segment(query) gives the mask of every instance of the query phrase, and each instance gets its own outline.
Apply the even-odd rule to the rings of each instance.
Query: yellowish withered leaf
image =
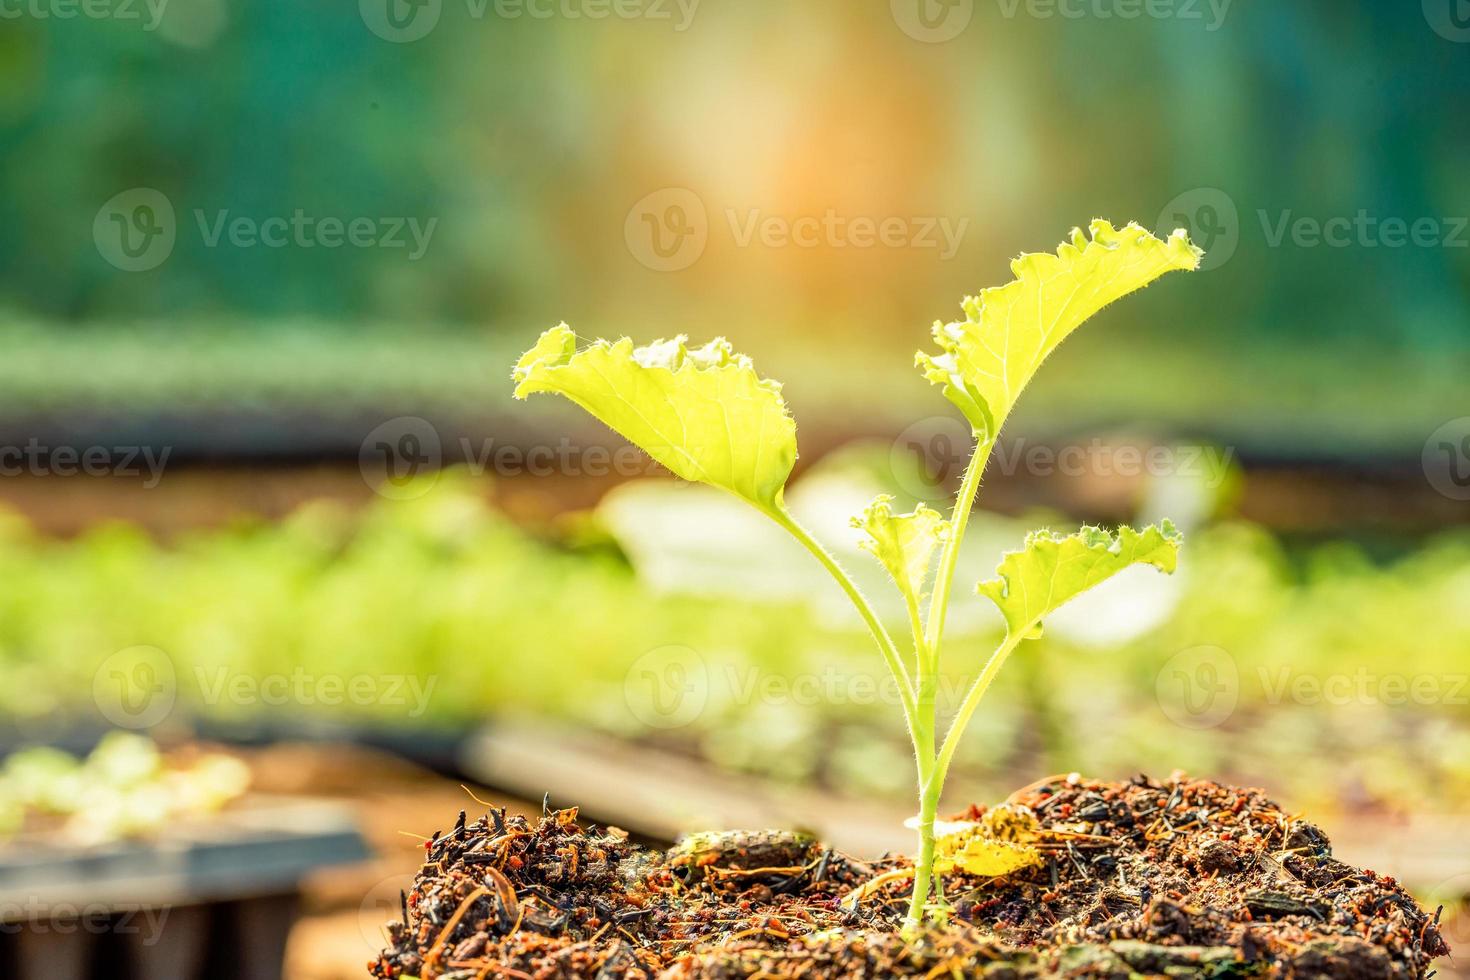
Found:
[[[952,851],[936,856],[936,869],[952,870],[958,869],[977,876],[997,877],[1027,868],[1041,865],[1043,861],[1040,851],[1032,846],[976,835],[965,838],[962,843]]]
[[[997,833],[997,824],[988,815],[980,821],[935,821],[935,869],[941,875],[957,869],[977,876],[997,877],[1029,867],[1039,866],[1043,861],[1041,852],[1027,842],[1027,834]],[[917,827],[917,818],[911,818],[907,825]]]

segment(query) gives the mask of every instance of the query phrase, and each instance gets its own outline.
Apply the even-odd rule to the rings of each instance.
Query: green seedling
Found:
[[[936,876],[956,868],[995,876],[1035,862],[1022,833],[998,834],[984,823],[935,827],[941,790],[963,732],[1001,666],[1022,643],[1040,637],[1044,618],[1064,603],[1133,564],[1146,564],[1172,573],[1182,538],[1171,523],[1111,533],[1091,526],[1067,535],[1042,530],[1029,535],[1020,550],[1004,555],[994,579],[979,583],[976,591],[999,607],[1006,632],[940,737],[936,705],[945,621],[960,546],[988,458],[1018,398],[1046,357],[1076,328],[1101,308],[1173,270],[1197,270],[1202,254],[1180,229],[1163,241],[1133,222],[1118,230],[1101,219],[1051,253],[1025,254],[1012,263],[1015,280],[963,301],[964,319],[933,327],[938,352],[917,354],[916,365],[965,416],[975,443],[950,517],[923,506],[907,514],[893,514],[890,497],[881,496],[852,521],[863,534],[863,545],[886,569],[906,605],[912,644],[902,652],[869,602],[831,553],[791,516],[782,497],[797,457],[796,429],[777,382],[759,377],[750,362],[721,338],[691,349],[683,336],[638,347],[628,338],[579,346],[577,337],[565,323],[545,332],[513,369],[516,398],[547,391],[569,398],[683,479],[723,489],[748,502],[795,537],[824,566],[857,608],[896,683],[915,754],[919,800],[917,852],[907,926],[916,930],[926,917],[943,917],[942,899],[935,903]]]

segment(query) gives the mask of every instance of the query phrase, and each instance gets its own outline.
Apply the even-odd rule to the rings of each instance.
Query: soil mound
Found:
[[[390,947],[369,967],[374,978],[438,980],[481,978],[666,978],[980,976],[991,978],[1271,977],[1411,980],[1427,976],[1432,959],[1448,953],[1437,922],[1391,879],[1336,861],[1322,831],[1287,814],[1261,792],[1178,776],[1167,781],[1100,782],[1071,776],[1040,781],[1013,794],[1004,805],[1034,821],[1045,863],[992,880],[955,873],[944,879],[950,922],[909,943],[898,936],[909,884],[905,856],[865,863],[825,847],[806,835],[773,831],[696,834],[666,852],[638,848],[620,830],[579,825],[575,809],[547,812],[536,824],[495,810],[429,841],[424,865],[403,902],[403,921],[389,924]],[[892,878],[853,907],[842,898],[885,872]],[[973,806],[962,818],[982,818],[986,810]]]

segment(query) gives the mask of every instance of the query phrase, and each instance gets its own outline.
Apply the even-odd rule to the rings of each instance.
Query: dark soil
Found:
[[[854,912],[839,905],[843,896],[878,874],[907,869],[907,857],[863,863],[796,833],[764,832],[695,835],[666,853],[639,848],[619,830],[579,826],[575,809],[548,812],[536,824],[495,811],[429,841],[426,862],[403,906],[404,921],[388,926],[392,944],[370,968],[377,978],[667,978],[979,976],[990,978],[1272,977],[1406,980],[1428,976],[1431,959],[1448,953],[1435,917],[1426,913],[1391,879],[1335,861],[1324,833],[1284,812],[1260,792],[1177,776],[1168,781],[1098,782],[1072,776],[1041,781],[1013,794],[1006,805],[1031,810],[1039,822],[1046,863],[996,880],[950,875],[944,889],[954,909],[949,923],[910,943],[898,936],[910,881],[901,878],[873,891]]]

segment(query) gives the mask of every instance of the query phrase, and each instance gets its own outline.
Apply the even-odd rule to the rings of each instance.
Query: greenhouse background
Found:
[[[913,781],[902,721],[862,627],[815,565],[730,500],[678,481],[567,405],[511,400],[511,366],[542,330],[565,320],[583,337],[725,337],[784,387],[802,445],[791,503],[854,569],[863,560],[846,520],[877,492],[942,507],[958,485],[967,428],[912,365],[934,322],[960,318],[962,298],[1007,280],[1016,254],[1049,249],[1095,217],[1188,233],[1207,251],[1201,274],[1164,280],[1070,339],[1027,393],[989,470],[959,581],[978,582],[1030,527],[1176,519],[1189,539],[1177,577],[1124,576],[1066,614],[998,682],[961,751],[951,797],[988,800],[1047,773],[1196,773],[1269,788],[1292,811],[1310,811],[1355,862],[1388,867],[1470,940],[1470,855],[1460,833],[1470,801],[1470,134],[1470,27],[1460,3],[1250,4],[1219,0],[983,0],[799,4],[705,0],[392,0],[280,7],[252,0],[28,0],[0,7],[0,736],[0,833],[33,833],[38,799],[76,810],[76,774],[191,765],[219,793],[330,803],[374,856],[312,878],[285,947],[292,978],[361,977],[419,843],[467,803],[459,783],[538,812],[543,792],[656,841],[707,819],[795,819],[855,848],[902,849]],[[966,588],[957,589],[947,703],[1002,625]],[[128,838],[151,820],[120,775],[100,836]],[[104,741],[96,764],[24,754],[40,745],[83,757]],[[630,798],[625,775],[671,773]]]

